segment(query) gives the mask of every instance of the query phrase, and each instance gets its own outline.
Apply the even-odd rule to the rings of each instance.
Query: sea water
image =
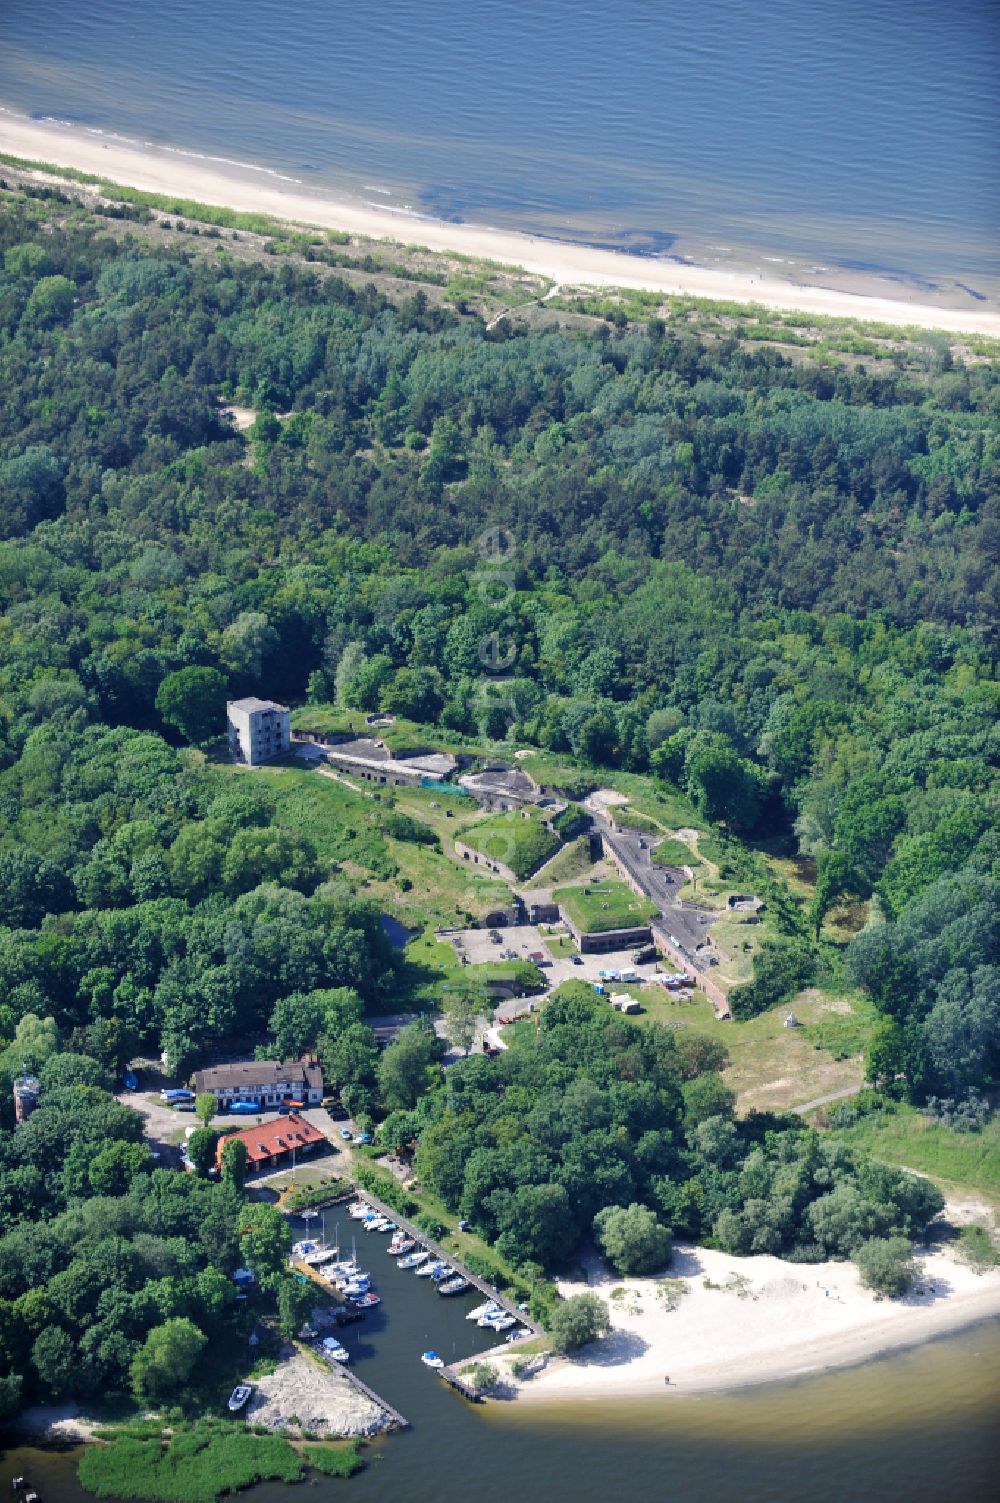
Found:
[[[387,0],[365,6],[332,0],[175,0],[155,5],[126,0],[4,0],[0,7],[0,101],[22,113],[66,119],[107,133],[255,166],[292,181],[414,214],[479,222],[719,265],[745,265],[748,249],[767,269],[818,275],[873,270],[917,288],[959,283],[972,304],[1000,269],[1000,10],[993,0],[584,0]]]

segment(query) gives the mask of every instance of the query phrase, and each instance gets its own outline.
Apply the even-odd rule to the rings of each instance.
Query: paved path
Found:
[[[804,1104],[791,1108],[796,1114],[804,1114],[823,1105],[839,1100],[851,1097],[864,1089],[865,1082],[857,1085],[842,1089],[814,1099]]]

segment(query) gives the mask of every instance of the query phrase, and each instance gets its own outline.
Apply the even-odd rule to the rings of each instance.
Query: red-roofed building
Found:
[[[279,1165],[292,1155],[312,1151],[316,1146],[328,1142],[324,1135],[299,1115],[294,1113],[260,1126],[253,1126],[219,1137],[216,1154],[216,1166],[221,1167],[223,1149],[226,1143],[235,1139],[244,1143],[247,1153],[247,1171],[253,1173],[265,1168]]]

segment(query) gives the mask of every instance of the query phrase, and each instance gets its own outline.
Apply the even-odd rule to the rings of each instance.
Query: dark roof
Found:
[[[269,700],[265,700],[255,696],[250,696],[237,700],[228,702],[227,709],[236,709],[247,712],[269,711],[268,710],[288,713],[288,708],[276,702]]]
[[[257,1061],[253,1060],[221,1065],[197,1072],[195,1076],[195,1084],[198,1092],[220,1090],[228,1087],[263,1088],[272,1087],[283,1080],[322,1090],[322,1072],[318,1064],[308,1061]]]

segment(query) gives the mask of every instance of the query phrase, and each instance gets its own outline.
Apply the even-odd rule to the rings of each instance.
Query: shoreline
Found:
[[[517,1402],[560,1404],[658,1395],[674,1397],[731,1391],[818,1375],[862,1364],[1000,1319],[1000,1269],[978,1273],[939,1249],[923,1257],[916,1289],[899,1300],[878,1299],[861,1285],[853,1263],[794,1264],[766,1255],[738,1258],[708,1249],[678,1246],[668,1277],[688,1280],[688,1291],[672,1312],[657,1298],[657,1279],[613,1279],[592,1266],[587,1284],[559,1285],[562,1294],[595,1291],[608,1301],[613,1323],[611,1334],[576,1358],[558,1358],[517,1387]],[[742,1295],[724,1285],[733,1274],[746,1283]],[[625,1298],[609,1300],[610,1288],[625,1289]]]
[[[558,287],[602,289],[622,287],[663,294],[758,305],[770,310],[1000,338],[1000,309],[939,306],[921,299],[924,295],[900,296],[898,288],[873,277],[851,290],[695,265],[479,225],[447,222],[386,207],[371,206],[311,193],[272,170],[171,148],[130,142],[54,121],[32,121],[0,105],[0,150],[21,158],[92,173],[124,186],[197,200],[212,205],[404,244],[418,242],[428,250],[502,262],[551,279]]]

